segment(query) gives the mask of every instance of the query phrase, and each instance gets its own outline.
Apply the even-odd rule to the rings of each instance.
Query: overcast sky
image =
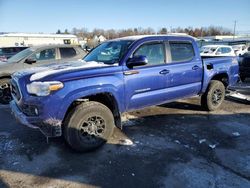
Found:
[[[233,29],[234,20],[237,20],[236,30],[239,32],[246,32],[250,34],[250,0],[208,0],[204,1],[200,0],[98,0],[27,0],[0,0],[0,32],[33,32],[54,33],[59,29],[63,31],[67,29],[71,31],[73,27],[81,28],[84,27],[90,30],[94,28],[111,29],[118,29],[140,27],[151,27],[156,30],[162,27],[172,28],[179,27],[184,27],[218,26],[222,26],[229,29]]]

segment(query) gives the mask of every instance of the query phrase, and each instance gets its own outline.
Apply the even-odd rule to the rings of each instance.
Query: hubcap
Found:
[[[7,104],[11,101],[12,97],[11,99],[10,85],[8,83],[4,83],[0,85],[0,101],[5,104]]]
[[[213,92],[212,97],[212,102],[214,106],[215,104],[215,106],[219,104],[222,100],[222,91],[219,89],[217,89]]]
[[[102,138],[105,130],[105,122],[103,118],[99,116],[92,116],[83,121],[80,127],[80,136],[82,140],[89,142],[93,142],[97,140],[95,139]]]

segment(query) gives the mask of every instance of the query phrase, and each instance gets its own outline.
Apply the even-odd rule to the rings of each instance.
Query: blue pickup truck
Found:
[[[85,151],[97,148],[106,142],[111,136],[115,126],[121,127],[121,113],[153,105],[157,105],[171,101],[201,94],[201,104],[207,111],[216,110],[220,106],[224,99],[226,87],[233,85],[238,81],[238,61],[233,57],[226,57],[202,59],[195,40],[191,36],[169,35],[154,35],[152,36],[137,36],[121,38],[104,42],[91,51],[82,61],[72,62],[20,71],[12,75],[11,88],[13,100],[10,105],[13,113],[18,120],[23,124],[33,128],[38,128],[48,137],[63,136],[69,145],[74,149],[80,151]]]

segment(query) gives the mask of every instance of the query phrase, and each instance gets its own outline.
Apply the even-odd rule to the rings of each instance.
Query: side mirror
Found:
[[[30,64],[32,64],[36,62],[36,59],[32,58],[27,58],[25,61],[25,63]]]
[[[216,52],[216,55],[221,55],[223,53],[219,52]]]
[[[138,55],[140,56],[135,56],[131,58],[127,61],[127,66],[131,68],[135,66],[139,66],[146,65],[148,62],[147,58],[145,57],[147,56]]]

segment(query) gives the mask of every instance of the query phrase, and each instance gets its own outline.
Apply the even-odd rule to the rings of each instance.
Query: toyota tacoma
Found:
[[[95,149],[105,143],[111,136],[115,126],[121,127],[121,113],[129,111],[193,96],[200,95],[203,108],[209,111],[218,109],[223,102],[226,88],[236,83],[239,78],[238,71],[238,63],[236,57],[224,57],[203,59],[200,55],[196,42],[193,37],[182,35],[155,35],[151,36],[135,36],[116,39],[104,42],[94,49],[80,61],[30,69],[17,72],[12,75],[11,88],[13,100],[10,105],[14,115],[21,123],[32,128],[38,128],[48,137],[63,136],[68,144],[75,150],[84,151]]]

